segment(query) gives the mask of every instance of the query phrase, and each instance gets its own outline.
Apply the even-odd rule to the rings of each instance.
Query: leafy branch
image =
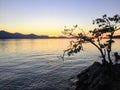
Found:
[[[105,15],[102,16],[102,18],[98,18],[94,20],[93,19],[93,24],[96,24],[97,26],[98,27],[93,30],[91,30],[88,32],[92,35],[90,36],[88,36],[82,29],[82,34],[81,32],[77,34],[77,36],[72,33],[78,28],[79,29],[81,29],[77,26],[79,25],[72,26],[74,27],[70,29],[66,29],[66,26],[63,33],[69,35],[74,36],[74,38],[77,38],[77,41],[71,41],[70,44],[70,48],[68,48],[68,49],[64,51],[63,56],[63,58],[66,52],[68,56],[71,56],[72,54],[80,52],[82,49],[83,51],[83,43],[89,42],[90,43],[98,49],[103,59],[102,60],[103,64],[106,63],[114,64],[113,63],[111,58],[112,44],[113,43],[114,43],[113,37],[115,32],[118,30],[120,30],[120,15],[117,14],[112,17],[107,17],[106,13]],[[107,41],[103,43],[102,41],[105,36],[108,40]]]

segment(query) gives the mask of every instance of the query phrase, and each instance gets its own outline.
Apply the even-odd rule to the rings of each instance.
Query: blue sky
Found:
[[[71,26],[77,24],[82,28],[86,30],[88,30],[92,28],[92,20],[96,18],[100,17],[104,14],[107,14],[108,16],[112,16],[115,14],[120,14],[120,9],[119,4],[120,6],[120,0],[0,0],[0,29],[4,29],[10,32],[32,33],[38,34],[51,35],[61,35],[61,32],[64,28],[64,26]]]

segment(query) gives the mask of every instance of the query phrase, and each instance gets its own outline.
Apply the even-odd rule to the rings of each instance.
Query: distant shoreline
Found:
[[[42,35],[30,34],[26,34],[16,33],[12,33],[2,30],[0,32],[0,39],[73,39],[76,37],[67,38],[69,37],[63,36],[57,36],[59,37],[55,36]],[[120,35],[118,35],[116,36],[112,37],[115,39],[120,39]]]
[[[73,38],[0,38],[0,40],[9,39],[75,39]]]
[[[11,33],[4,30],[1,30],[0,33],[0,39],[50,39],[48,38],[52,39],[61,38],[59,39],[67,38],[64,36],[57,36],[59,37],[55,36],[41,35],[32,34],[28,34],[16,33]]]

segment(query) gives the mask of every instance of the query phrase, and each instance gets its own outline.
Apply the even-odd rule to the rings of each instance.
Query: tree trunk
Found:
[[[110,56],[110,51],[108,51],[108,59],[110,64],[112,65],[113,63]]]

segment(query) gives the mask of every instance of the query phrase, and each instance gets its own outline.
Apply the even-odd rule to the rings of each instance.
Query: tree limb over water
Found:
[[[66,50],[64,50],[63,57],[64,60],[64,55],[67,53],[68,56],[70,56],[81,51],[82,49],[83,51],[83,44],[87,42],[91,43],[94,46],[98,49],[102,57],[102,63],[104,64],[108,63],[112,65],[113,63],[112,59],[111,58],[112,45],[114,42],[113,37],[115,32],[119,30],[120,30],[120,15],[117,14],[112,17],[108,17],[106,14],[104,15],[100,18],[98,18],[94,20],[93,21],[93,25],[97,25],[97,28],[96,28],[92,30],[90,30],[88,34],[84,34],[86,33],[81,29],[77,26],[79,25],[74,25],[73,28],[69,29],[66,28],[66,26],[63,33],[67,35],[71,36],[77,39],[77,41],[71,41],[70,44],[70,48],[69,48]],[[76,35],[75,36],[73,32],[77,29],[81,30],[81,32]],[[104,37],[108,38],[107,39],[104,43],[102,42]]]

